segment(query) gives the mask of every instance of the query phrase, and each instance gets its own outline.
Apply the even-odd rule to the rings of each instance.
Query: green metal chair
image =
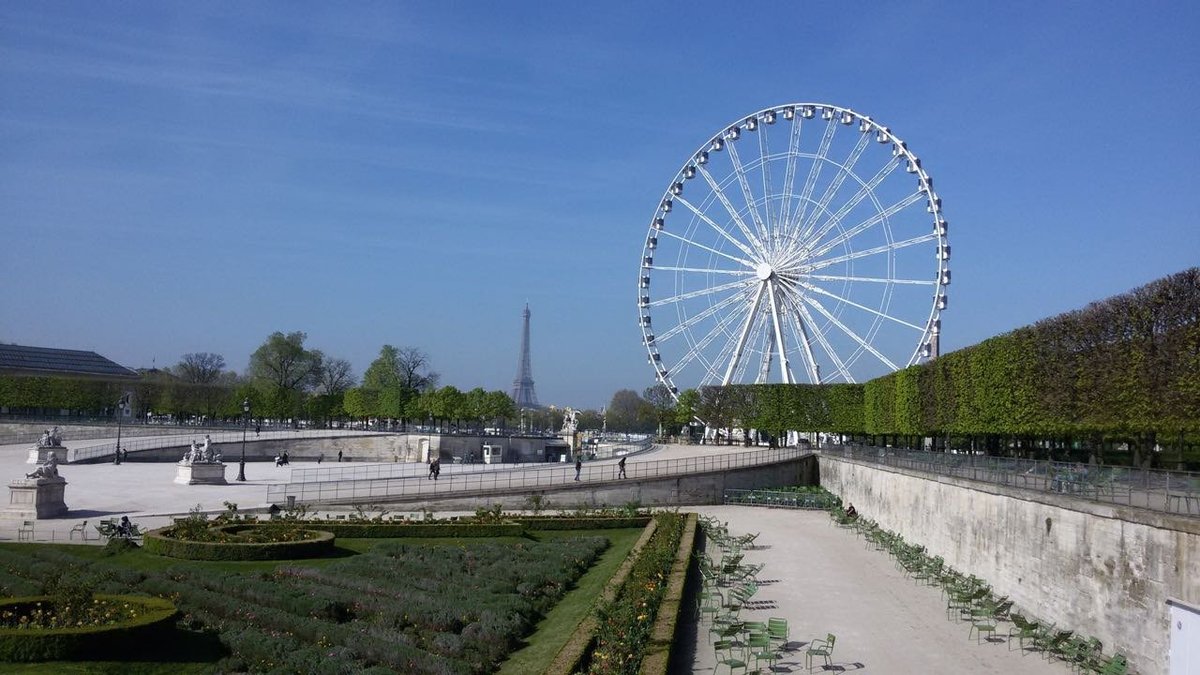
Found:
[[[747,641],[747,659],[751,656],[754,658],[754,666],[756,670],[760,670],[758,665],[763,661],[767,661],[768,665],[768,671],[772,671],[779,658],[778,652],[772,648],[770,636],[764,632],[752,632]]]
[[[716,663],[714,673],[720,670],[721,665],[729,668],[729,672],[732,673],[739,668],[743,671],[748,671],[748,665],[744,655],[744,651],[732,639],[724,639],[714,642],[714,648]]]
[[[779,641],[779,649],[786,649],[789,640],[788,629],[788,623],[786,619],[773,617],[768,619],[767,626],[767,630],[768,636],[771,642]]]
[[[831,658],[836,640],[836,636],[830,632],[824,640],[820,639],[814,639],[809,645],[806,651],[806,666],[811,672],[812,668],[812,657],[819,656],[823,658],[827,667],[832,665]]]

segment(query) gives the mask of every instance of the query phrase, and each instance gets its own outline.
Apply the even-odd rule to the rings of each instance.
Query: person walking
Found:
[[[319,466],[322,462],[324,458],[324,456],[323,452],[318,455],[317,459],[317,463]]]
[[[618,478],[626,478],[626,460],[627,458],[623,456],[618,463]]]
[[[582,466],[582,459],[578,456],[575,463],[575,474],[574,481],[581,481],[580,477]]]
[[[427,480],[433,479],[435,471],[435,463],[436,459],[434,457],[430,457],[428,464],[428,471]]]
[[[440,474],[440,457],[434,461],[433,466],[433,478],[436,482]]]
[[[339,450],[337,455],[339,463],[343,461],[343,451]]]

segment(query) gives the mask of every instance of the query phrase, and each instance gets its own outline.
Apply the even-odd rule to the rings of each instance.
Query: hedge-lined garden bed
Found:
[[[614,576],[601,598],[597,615],[581,624],[547,671],[555,675],[577,673],[601,675],[639,673],[644,659],[649,655],[651,672],[665,672],[686,576],[687,566],[693,539],[684,535],[689,527],[694,531],[696,518],[677,513],[658,513],[647,527],[644,535],[635,546],[627,562]],[[653,635],[657,641],[654,645],[650,642]]]
[[[241,524],[209,528],[224,536],[215,541],[199,541],[180,538],[175,527],[162,528],[147,533],[144,538],[145,549],[149,552],[170,557],[191,560],[249,561],[254,560],[285,560],[321,557],[331,555],[335,549],[335,536],[330,532],[291,527],[287,540],[264,540],[260,537],[248,537],[240,540],[238,535],[267,527]]]
[[[27,596],[0,600],[0,661],[21,662],[126,657],[143,649],[146,644],[162,638],[172,631],[177,613],[175,605],[167,599],[125,595],[97,595],[88,602],[87,618],[79,620],[86,625],[67,626],[55,617],[62,610],[51,596]],[[55,627],[38,627],[43,622]]]
[[[463,540],[447,545],[385,541],[370,544],[363,553],[316,564],[300,563],[248,569],[182,561],[165,569],[143,550],[108,559],[90,547],[77,558],[74,547],[0,546],[0,589],[9,594],[37,588],[45,576],[71,569],[90,576],[98,591],[145,593],[174,600],[182,613],[178,625],[181,635],[214,635],[222,653],[203,658],[218,672],[248,672],[469,674],[490,672],[531,633],[535,624],[597,559],[609,544],[602,536],[553,536],[541,541],[530,539],[513,543]]]

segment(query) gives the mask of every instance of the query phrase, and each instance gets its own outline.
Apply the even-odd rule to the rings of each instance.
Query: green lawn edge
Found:
[[[610,546],[591,569],[580,578],[574,588],[556,604],[537,625],[533,633],[526,638],[526,646],[511,653],[496,671],[497,675],[522,675],[545,672],[556,656],[572,636],[580,624],[592,613],[604,589],[630,553],[644,530],[632,529],[585,531],[540,531],[536,534],[541,537],[562,536],[604,536],[609,540]]]

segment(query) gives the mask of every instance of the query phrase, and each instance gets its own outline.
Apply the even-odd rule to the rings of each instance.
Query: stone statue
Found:
[[[189,449],[180,461],[185,464],[191,464],[197,460],[200,457],[198,448],[194,440],[190,444]]]
[[[561,433],[574,434],[576,430],[579,411],[567,406],[564,410],[564,418]]]
[[[50,453],[45,463],[41,464],[32,472],[26,474],[26,478],[32,479],[47,478],[59,478],[57,467],[58,461],[56,453]]]
[[[37,442],[37,447],[42,448],[61,447],[61,434],[59,426],[55,426],[52,430],[45,430],[42,436]]]
[[[205,439],[200,452],[200,461],[211,463],[213,460],[213,451],[211,448],[211,436],[206,434]]]

